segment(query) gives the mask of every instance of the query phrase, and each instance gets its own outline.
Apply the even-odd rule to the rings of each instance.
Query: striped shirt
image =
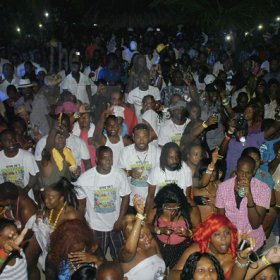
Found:
[[[14,266],[6,265],[3,271],[0,275],[0,280],[28,280],[27,271],[27,265],[25,255],[22,251],[21,253],[22,259],[18,258],[17,257]]]
[[[250,224],[248,214],[247,201],[247,197],[245,197],[241,200],[240,209],[237,208],[234,190],[235,182],[236,177],[230,179],[225,181],[218,186],[216,197],[216,207],[225,209],[225,214],[230,221],[237,227],[237,229],[243,233],[247,233],[250,229],[252,231],[249,236],[255,238],[256,242],[255,251],[262,247],[266,239],[264,231],[262,225],[259,226],[259,228],[253,230]],[[253,198],[255,204],[264,208],[269,209],[271,195],[271,191],[267,184],[264,183],[255,178],[251,178],[251,190]]]

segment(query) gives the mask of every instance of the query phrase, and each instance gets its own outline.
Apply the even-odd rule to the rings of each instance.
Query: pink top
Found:
[[[256,239],[256,245],[254,251],[258,250],[264,243],[266,239],[264,231],[262,225],[257,229],[253,230],[250,224],[248,216],[247,199],[245,196],[241,201],[239,210],[237,207],[234,190],[235,182],[236,177],[235,177],[222,182],[224,183],[219,184],[216,196],[216,207],[225,209],[225,214],[228,218],[237,228],[237,229],[243,233],[247,233],[249,229],[252,230],[250,236]],[[252,178],[251,183],[251,190],[254,201],[256,205],[269,209],[270,205],[271,191],[269,187],[264,183],[255,178]]]
[[[89,151],[91,162],[92,163],[92,167],[95,167],[96,165],[96,148],[91,145],[88,144],[88,132],[82,131],[81,131],[79,136],[86,144]],[[83,173],[85,170],[85,168],[83,162],[82,163],[82,167],[81,165],[82,171]]]
[[[184,220],[174,221],[166,221],[161,218],[159,218],[156,226],[161,227],[165,227],[170,226],[171,228],[171,230],[176,231],[177,227],[178,229],[183,227],[186,229],[190,228],[189,227],[188,223]],[[186,237],[178,235],[179,234],[173,233],[169,236],[164,234],[157,235],[158,239],[162,242],[169,245],[176,245],[182,242],[186,239]]]

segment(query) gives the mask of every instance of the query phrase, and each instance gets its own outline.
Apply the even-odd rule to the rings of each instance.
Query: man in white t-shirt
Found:
[[[123,220],[128,208],[129,198],[131,192],[129,184],[125,174],[123,170],[112,167],[113,154],[111,149],[106,146],[100,146],[96,152],[96,160],[97,166],[87,171],[80,176],[76,183],[77,187],[77,196],[79,200],[81,213],[85,213],[85,217],[91,227],[95,232],[96,237],[103,253],[105,254],[109,246],[111,255],[114,260],[118,258],[118,254],[123,244],[123,236],[121,231]]]
[[[0,138],[3,149],[0,153],[0,183],[11,182],[20,187],[27,193],[28,193],[30,197],[34,199],[33,190],[38,181],[37,180],[37,174],[39,170],[33,155],[29,152],[22,149],[19,149],[16,141],[16,137],[13,131],[9,130],[4,130],[1,134]]]
[[[140,195],[145,201],[148,193],[148,185],[147,180],[150,173],[153,168],[158,164],[159,160],[160,153],[160,149],[151,143],[149,145],[149,127],[145,124],[139,124],[134,127],[133,134],[134,143],[124,148],[121,154],[119,162],[119,167],[125,170],[129,179],[132,192],[130,198],[130,211],[134,212],[133,202],[132,200],[135,194]]]
[[[158,88],[149,85],[150,81],[150,77],[149,72],[148,70],[144,70],[139,73],[139,86],[129,92],[127,100],[127,103],[131,104],[132,108],[134,108],[139,123],[141,121],[141,117],[142,101],[143,97],[147,95],[151,95],[154,97],[155,101],[160,101],[160,93]]]
[[[70,122],[69,118],[66,114],[62,114],[61,120],[61,124],[64,129],[66,140],[66,147],[70,148],[72,152],[78,166],[81,166],[81,162],[82,160],[86,171],[92,167],[89,151],[84,141],[77,136],[73,135],[70,131]],[[46,145],[48,135],[46,135],[39,140],[36,146],[34,157],[35,156],[36,163],[40,163],[42,159],[42,152]],[[52,128],[55,129],[55,127]]]
[[[182,157],[180,149],[178,145],[172,142],[169,142],[163,146],[160,157],[160,164],[153,169],[150,174],[147,181],[149,185],[148,188],[148,195],[145,208],[145,213],[149,213],[153,207],[154,201],[155,196],[161,188],[168,184],[173,183],[177,184],[183,190],[185,194],[189,197],[189,188],[192,184],[192,172],[190,168],[182,161],[181,157]]]
[[[180,99],[173,103],[172,100],[175,98],[171,98],[171,104],[169,108],[171,118],[164,123],[161,127],[159,132],[158,141],[159,146],[163,147],[166,143],[170,142],[174,142],[179,146],[184,131],[187,125],[190,121],[190,119],[186,117],[187,110],[186,108],[187,104],[186,102]]]
[[[91,99],[91,87],[90,82],[88,77],[81,72],[80,71],[80,63],[75,61],[73,61],[71,67],[71,73],[67,75],[63,81],[63,85],[62,86],[63,90],[67,90],[71,92],[75,97],[83,103],[85,103],[90,104],[89,100]]]

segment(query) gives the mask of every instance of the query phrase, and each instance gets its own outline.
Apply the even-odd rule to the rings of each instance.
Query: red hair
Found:
[[[91,253],[93,246],[97,245],[97,241],[93,230],[89,226],[86,221],[77,219],[71,220],[66,220],[62,222],[57,227],[50,236],[49,261],[55,265],[57,270],[58,270],[60,264],[62,260],[67,260],[70,252],[71,247],[75,244],[80,243],[84,243],[86,248],[87,252]]]
[[[231,243],[229,249],[230,247],[231,254],[234,260],[236,258],[237,250],[237,229],[230,221],[227,217],[223,215],[213,214],[212,215],[208,217],[205,221],[197,226],[193,235],[193,238],[194,242],[198,244],[200,248],[200,253],[205,253],[207,250],[209,243],[212,234],[219,230],[221,227],[226,226],[230,229],[231,233]]]

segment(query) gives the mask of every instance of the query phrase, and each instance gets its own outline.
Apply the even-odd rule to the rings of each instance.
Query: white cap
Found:
[[[150,125],[153,129],[157,136],[158,136],[159,129],[158,122],[158,114],[154,111],[151,109],[147,110],[142,116],[142,120],[145,120],[147,123],[151,124]]]
[[[47,70],[46,69],[42,67],[39,67],[35,69],[35,73],[37,76],[39,72],[45,72],[43,73],[47,74]]]
[[[124,120],[124,107],[120,106],[114,106],[113,111],[114,116],[123,118]]]

